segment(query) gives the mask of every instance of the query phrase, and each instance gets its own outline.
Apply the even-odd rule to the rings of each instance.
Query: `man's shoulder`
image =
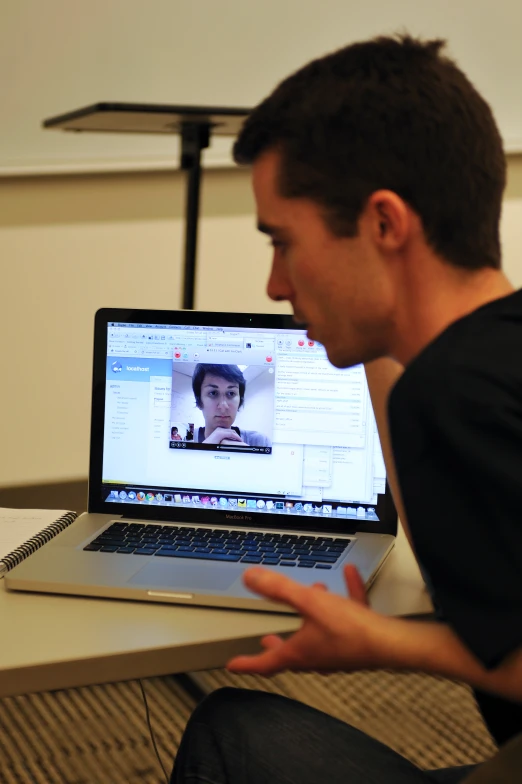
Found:
[[[508,296],[488,303],[450,325],[425,348],[406,369],[396,386],[396,397],[408,396],[408,392],[415,392],[421,384],[424,396],[440,393],[441,390],[449,391],[454,383],[457,387],[461,381],[477,379],[477,383],[489,382],[495,384],[501,380],[505,384],[519,386],[522,382],[522,364],[518,359],[522,353],[522,289]]]

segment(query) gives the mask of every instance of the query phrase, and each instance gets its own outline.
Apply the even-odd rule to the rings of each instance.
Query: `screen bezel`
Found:
[[[282,314],[252,314],[200,311],[177,311],[134,309],[104,308],[97,311],[95,318],[94,335],[93,376],[88,507],[89,512],[124,516],[130,519],[143,519],[168,522],[183,522],[226,527],[301,530],[345,534],[354,533],[358,530],[366,532],[397,535],[397,514],[388,484],[384,494],[379,494],[376,511],[379,521],[365,521],[363,526],[358,526],[357,520],[264,512],[256,514],[240,510],[233,512],[212,508],[203,510],[183,507],[145,506],[104,501],[99,497],[102,484],[103,444],[105,413],[107,339],[108,323],[113,322],[147,324],[158,324],[212,326],[236,328],[285,329],[299,329],[291,316]]]

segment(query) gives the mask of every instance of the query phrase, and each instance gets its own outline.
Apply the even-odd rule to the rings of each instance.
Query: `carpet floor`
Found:
[[[164,778],[151,744],[140,686],[137,680],[8,698],[0,700],[0,782],[6,784],[162,784]],[[263,689],[297,699],[351,723],[387,744],[425,769],[483,761],[494,753],[495,747],[485,728],[468,687],[438,678],[416,674],[397,674],[385,672],[364,672],[350,675],[284,674],[267,679],[255,676],[234,676],[221,669],[192,674],[193,681],[206,693],[223,686]],[[169,774],[183,730],[196,702],[172,676],[144,680],[153,729],[163,765]]]

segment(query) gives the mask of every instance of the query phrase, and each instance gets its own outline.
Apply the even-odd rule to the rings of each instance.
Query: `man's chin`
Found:
[[[308,323],[298,315],[294,314],[292,314],[292,319],[296,325],[296,327],[307,329],[308,327]]]
[[[307,335],[309,339],[323,345],[329,361],[335,367],[342,369],[349,368],[360,364],[364,364],[376,358],[369,347],[360,347],[359,352],[348,351],[345,345],[343,345],[337,340],[329,340],[327,337],[324,342],[320,340],[322,336],[314,334],[313,329],[307,329]]]
[[[324,345],[328,359],[333,366],[340,369],[349,368],[360,364],[364,364],[368,360],[363,356],[350,354],[341,347],[330,347]]]
[[[328,358],[331,364],[335,367],[339,369],[345,369],[359,364],[359,361],[351,361],[345,358],[336,356],[336,355],[331,356],[327,353]]]

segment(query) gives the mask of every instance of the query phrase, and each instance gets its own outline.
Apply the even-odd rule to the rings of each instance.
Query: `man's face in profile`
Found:
[[[280,154],[273,149],[261,155],[253,167],[253,184],[256,201],[259,229],[271,237],[274,249],[272,267],[267,289],[268,295],[275,300],[287,300],[292,304],[296,321],[306,324],[309,338],[323,344],[332,363],[339,367],[347,367],[385,355],[389,331],[389,303],[382,260],[372,241],[372,236],[363,221],[359,221],[359,234],[354,237],[339,237],[333,234],[326,223],[320,206],[308,199],[286,198],[279,194]]]
[[[205,421],[206,430],[211,431],[218,427],[230,428],[235,420],[240,402],[239,385],[234,382],[212,374],[205,374],[201,388],[201,408]]]

